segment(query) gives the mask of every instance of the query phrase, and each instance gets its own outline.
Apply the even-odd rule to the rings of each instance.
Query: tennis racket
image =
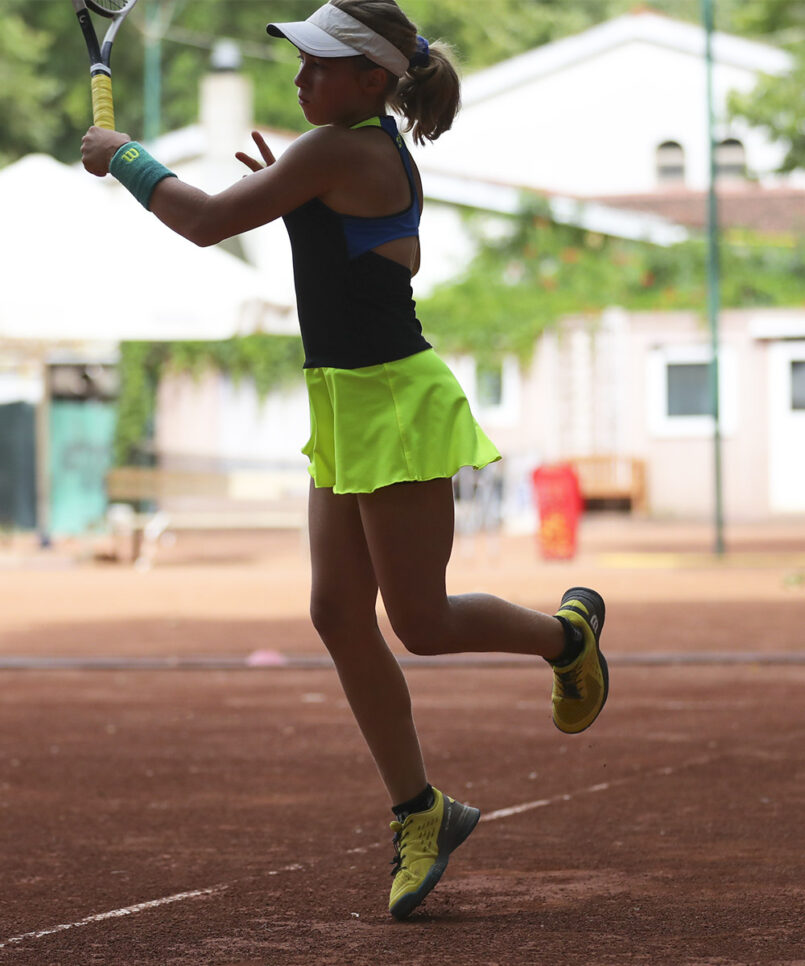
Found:
[[[94,126],[114,130],[115,125],[110,62],[112,47],[118,31],[127,16],[138,0],[71,0],[85,40],[90,60],[91,92]],[[103,17],[111,20],[101,46],[87,8]]]

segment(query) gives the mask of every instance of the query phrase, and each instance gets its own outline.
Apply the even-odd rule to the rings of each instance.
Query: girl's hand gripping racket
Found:
[[[124,20],[138,0],[71,0],[84,36],[90,60],[91,90],[94,126],[114,130],[115,126],[110,65],[111,51],[117,33]],[[112,21],[106,32],[101,47],[87,8]]]

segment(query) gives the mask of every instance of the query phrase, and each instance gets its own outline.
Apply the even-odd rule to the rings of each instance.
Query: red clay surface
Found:
[[[577,562],[542,563],[529,539],[460,541],[452,570],[451,590],[488,589],[547,610],[570,583],[593,583],[609,600],[604,644],[613,661],[611,700],[593,730],[571,739],[549,722],[550,675],[545,667],[410,669],[408,675],[432,782],[483,810],[484,820],[452,860],[444,880],[409,922],[397,924],[386,913],[391,854],[388,803],[331,670],[0,670],[0,962],[29,966],[288,966],[455,963],[464,966],[683,964],[694,966],[805,965],[805,704],[803,546],[794,529],[743,535],[742,557],[716,564],[703,559],[703,533],[618,526],[591,528]],[[69,560],[74,549],[0,560],[1,657],[234,657],[264,648],[297,655],[323,654],[304,616],[308,566],[297,536],[179,541],[150,572]],[[704,651],[746,656],[742,664],[634,666],[628,662],[646,654],[695,655]],[[696,557],[612,559],[612,553],[669,549]],[[764,663],[763,654],[789,658],[785,665]]]

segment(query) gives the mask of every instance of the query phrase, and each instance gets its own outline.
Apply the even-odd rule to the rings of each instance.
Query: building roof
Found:
[[[719,222],[722,228],[748,229],[771,234],[801,233],[805,231],[805,190],[788,187],[773,187],[765,188],[755,184],[735,182],[718,187]],[[621,210],[655,215],[674,223],[696,230],[704,228],[707,223],[707,192],[676,188],[654,193],[579,199],[585,203],[601,202]]]
[[[423,170],[422,177],[425,196],[430,201],[456,205],[496,214],[514,215],[523,210],[523,204],[529,197],[540,197],[546,200],[552,217],[557,223],[568,224],[601,234],[633,240],[641,240],[664,246],[676,244],[689,238],[687,229],[661,214],[628,206],[620,206],[609,199],[582,199],[551,192],[536,192],[532,189],[485,180],[451,175]]]
[[[615,18],[575,35],[546,44],[470,75],[464,79],[462,86],[462,102],[468,107],[540,77],[556,72],[610,50],[630,43],[641,42],[671,49],[700,58],[704,56],[705,33],[701,25],[681,21],[644,9]],[[713,38],[713,52],[715,60],[722,64],[775,75],[785,74],[793,65],[793,58],[776,47],[716,31]]]

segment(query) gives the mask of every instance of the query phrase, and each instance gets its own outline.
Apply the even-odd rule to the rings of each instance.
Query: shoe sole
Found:
[[[600,648],[600,640],[605,622],[606,610],[605,603],[600,594],[590,588],[576,587],[570,589],[563,595],[563,599],[574,596],[583,600],[585,595],[592,595],[597,599],[600,605],[601,619],[599,631],[596,637],[596,649],[604,685],[604,691],[601,704],[595,717],[584,727],[575,731],[567,731],[559,726],[554,719],[555,728],[564,734],[581,734],[594,724],[606,704],[609,690],[609,676],[607,662]],[[560,609],[564,606],[560,604]]]
[[[408,917],[415,908],[419,906],[426,897],[438,883],[447,867],[450,855],[467,839],[476,826],[480,818],[480,810],[469,806],[462,806],[463,813],[459,819],[448,842],[440,843],[440,849],[437,858],[420,886],[416,891],[401,898],[390,910],[391,914],[398,920],[402,920]]]

